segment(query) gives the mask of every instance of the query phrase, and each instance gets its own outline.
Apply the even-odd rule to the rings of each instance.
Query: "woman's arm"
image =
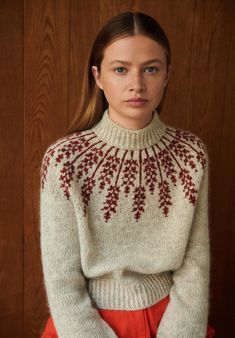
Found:
[[[92,307],[90,298],[86,288],[85,278],[80,268],[80,253],[78,232],[74,210],[73,203],[64,196],[63,191],[58,185],[58,171],[56,166],[52,165],[54,158],[50,157],[51,162],[47,168],[47,177],[40,191],[40,230],[41,234],[40,241],[42,262],[45,286],[50,310],[56,329],[57,333],[60,338],[89,338],[93,337],[112,338],[117,337],[111,328],[100,316],[98,310]],[[47,157],[44,155],[43,163]]]
[[[209,284],[210,262],[210,247],[209,243],[208,214],[208,155],[206,152],[206,162],[201,182],[189,239],[184,259],[180,268],[174,272],[173,277],[174,283],[170,291],[170,300],[159,326],[157,334],[157,338],[205,338],[207,329],[207,325],[209,306]]]

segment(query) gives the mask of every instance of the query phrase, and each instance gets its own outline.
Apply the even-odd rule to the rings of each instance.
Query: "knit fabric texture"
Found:
[[[133,130],[122,127],[110,118],[107,108],[100,120],[89,129],[65,136],[52,143],[44,153],[41,169],[40,210],[40,240],[45,289],[51,313],[59,338],[107,338],[117,337],[116,333],[101,317],[97,308],[119,310],[136,310],[148,307],[156,303],[169,294],[170,301],[158,328],[157,338],[205,338],[206,334],[209,308],[209,287],[210,257],[208,215],[208,153],[205,145],[199,137],[191,132],[172,127],[162,122],[156,109],[151,120],[144,128]]]

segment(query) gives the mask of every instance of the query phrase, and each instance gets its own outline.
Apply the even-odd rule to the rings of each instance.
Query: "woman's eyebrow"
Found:
[[[157,62],[161,64],[162,64],[162,61],[158,59],[151,59],[153,60],[149,60],[141,64],[141,65],[145,65]],[[118,63],[129,65],[131,65],[131,62],[122,60],[115,60],[109,63],[112,64],[117,62]]]

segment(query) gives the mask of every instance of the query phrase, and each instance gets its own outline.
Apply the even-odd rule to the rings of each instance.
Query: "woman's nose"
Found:
[[[137,91],[137,92],[145,90],[146,88],[143,77],[142,76],[140,73],[134,73],[136,74],[132,75],[131,84],[131,89]]]

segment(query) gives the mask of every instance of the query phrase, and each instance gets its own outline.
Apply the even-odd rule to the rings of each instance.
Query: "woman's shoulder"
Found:
[[[45,151],[44,150],[43,158],[42,162],[47,161],[48,163],[48,159],[54,159],[56,163],[61,163],[65,161],[73,154],[75,153],[75,149],[77,152],[79,148],[79,144],[82,144],[85,140],[84,136],[87,134],[87,131],[77,131],[79,132],[74,132],[68,135],[63,136],[58,138],[48,145]]]
[[[55,140],[48,145],[42,157],[41,166],[41,185],[43,190],[45,184],[49,177],[53,177],[53,180],[57,180],[60,181],[61,186],[67,186],[69,178],[74,170],[74,160],[78,158],[80,152],[82,152],[83,145],[82,145],[85,141],[84,135],[88,132],[86,131],[79,131],[71,134],[60,137]]]
[[[199,165],[203,170],[208,160],[208,151],[207,146],[205,142],[199,135],[193,132],[186,129],[183,129],[169,125],[166,125],[166,130],[165,137],[168,142],[168,149],[173,152],[175,156],[185,164],[189,164],[192,168],[195,165]]]
[[[186,129],[182,129],[178,127],[175,127],[171,125],[166,125],[166,130],[170,136],[171,134],[175,139],[176,140],[184,142],[187,142],[191,145],[195,145],[197,146],[201,149],[205,151],[206,151],[206,147],[205,143],[199,135],[195,133]]]

